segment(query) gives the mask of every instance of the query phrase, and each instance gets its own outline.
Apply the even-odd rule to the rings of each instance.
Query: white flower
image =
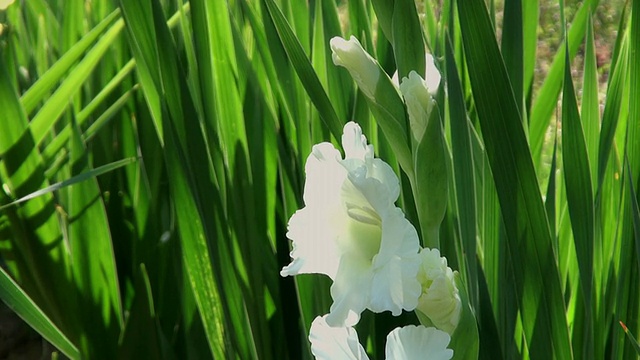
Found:
[[[352,35],[348,41],[340,37],[335,37],[330,40],[330,46],[332,50],[332,58],[335,65],[345,67],[349,72],[359,87],[368,98],[374,99],[375,90],[380,76],[381,70],[376,60],[364,50],[357,38]]]
[[[426,79],[425,83],[428,90],[430,94],[435,95],[437,92],[441,79],[441,75],[439,71],[435,65],[435,61],[432,55],[428,53],[425,53],[425,63],[426,61],[425,74]],[[393,84],[398,88],[400,87],[398,76],[398,72],[396,71],[391,79]]]
[[[452,334],[457,326],[460,319],[462,307],[459,291],[454,280],[454,274],[451,268],[447,266],[447,261],[445,257],[440,257],[440,253],[438,249],[431,249],[425,248],[421,252],[422,263],[418,275],[418,279],[422,286],[422,294],[419,299],[419,303],[416,309],[429,318],[433,325],[440,329]]]
[[[352,122],[345,124],[342,141],[345,152],[345,158],[329,143],[322,143],[314,146],[305,166],[306,180],[304,191],[305,207],[294,214],[289,221],[287,237],[293,241],[292,262],[281,270],[282,276],[310,273],[327,274],[334,282],[330,290],[333,301],[327,321],[332,326],[352,326],[358,322],[361,313],[366,308],[376,312],[391,311],[393,315],[399,315],[403,309],[410,311],[416,307],[421,288],[416,276],[420,264],[418,235],[414,227],[406,220],[402,211],[394,205],[399,195],[399,180],[389,165],[373,156],[373,146],[368,144],[358,125]]]
[[[365,350],[359,342],[357,331],[352,327],[331,327],[326,323],[327,314],[322,317],[316,317],[312,323],[309,334],[309,339],[311,343],[311,351],[316,359],[337,360],[358,360],[369,359]]]
[[[434,102],[428,88],[425,80],[420,77],[415,71],[411,71],[408,78],[404,77],[400,86],[400,90],[405,100],[409,117],[411,131],[416,141],[420,141],[425,132]]]
[[[447,348],[450,341],[450,336],[444,332],[432,327],[410,325],[401,328],[397,328],[388,334],[385,352],[387,360],[410,360],[421,359],[450,360],[453,355],[453,350]],[[359,342],[357,333],[353,327],[331,327],[326,324],[326,315],[322,317],[316,317],[311,326],[309,337],[311,344],[311,350],[316,359],[323,360],[359,360],[368,359],[367,353]]]

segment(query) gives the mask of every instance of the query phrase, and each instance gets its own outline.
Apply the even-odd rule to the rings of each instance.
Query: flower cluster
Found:
[[[328,275],[333,281],[330,291],[333,301],[328,314],[313,320],[309,337],[313,354],[319,359],[368,359],[366,352],[360,343],[354,327],[365,309],[378,313],[389,310],[396,317],[403,311],[416,311],[420,317],[427,317],[429,326],[407,326],[393,330],[387,337],[386,354],[387,359],[411,359],[418,358],[451,359],[454,351],[446,348],[459,321],[462,307],[453,272],[437,249],[421,249],[416,228],[406,219],[402,210],[395,205],[400,193],[399,179],[390,166],[375,156],[373,146],[369,144],[359,125],[350,121],[344,127],[342,138],[344,156],[329,142],[314,145],[305,165],[304,206],[289,219],[287,236],[293,243],[291,254],[292,262],[281,270],[281,276],[316,273]],[[331,41],[334,64],[346,67],[366,95],[372,98],[380,76],[387,76],[372,57],[364,51],[358,40],[353,37],[348,41],[335,37]],[[425,132],[427,115],[431,108],[432,96],[440,81],[439,74],[428,82],[412,71],[399,86],[410,116],[412,133],[418,141]],[[431,58],[427,63],[437,72]]]

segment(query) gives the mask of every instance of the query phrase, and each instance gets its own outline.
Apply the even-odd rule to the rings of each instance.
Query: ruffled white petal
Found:
[[[371,291],[371,287],[373,275],[370,269],[370,265],[365,258],[361,257],[354,253],[350,253],[342,257],[338,274],[331,287],[330,292],[334,301],[326,318],[328,325],[337,327],[352,326],[358,323],[361,314],[368,305]]]
[[[294,213],[289,222],[289,230],[287,233],[287,237],[294,240],[293,244],[293,248],[290,254],[293,260],[290,264],[282,269],[281,276],[291,276],[299,274],[309,274],[313,273],[324,274],[328,276],[332,279],[335,279],[339,263],[339,252],[335,243],[329,240],[336,236],[334,228],[323,225],[332,221],[328,218],[332,215],[326,213],[322,213],[314,208],[306,207]]]
[[[423,249],[421,253],[422,263],[418,275],[418,279],[422,286],[422,295],[420,296],[416,310],[426,315],[429,319],[437,328],[445,331],[450,334],[453,334],[459,322],[462,310],[462,306],[458,288],[455,283],[453,271],[447,265],[446,258],[442,257],[437,249]]]
[[[384,218],[382,240],[380,250],[373,260],[374,274],[371,297],[369,307],[373,312],[391,311],[393,315],[399,315],[403,309],[409,311],[413,310],[417,305],[421,290],[421,286],[417,279],[416,275],[420,265],[420,259],[416,251],[419,241],[416,230],[409,222],[399,208],[395,208]]]
[[[344,127],[342,138],[342,142],[345,153],[345,159],[357,159],[363,161],[373,159],[373,146],[368,144],[366,137],[363,133],[359,125],[353,122],[348,122]]]
[[[387,336],[386,351],[386,359],[401,360],[427,359],[432,360],[450,360],[453,356],[453,350],[447,348],[450,341],[450,336],[446,333],[435,328],[431,327],[417,326],[411,325],[400,328],[396,328]]]
[[[347,177],[347,172],[339,162],[341,158],[340,153],[329,143],[322,143],[314,146],[305,166],[307,177],[304,195],[305,207],[294,214],[289,221],[287,237],[293,241],[293,248],[290,255],[293,259],[292,263],[282,269],[281,275],[286,276],[307,273],[327,274],[331,279],[335,279],[339,263],[339,253],[336,243],[331,240],[338,236],[339,224],[344,216],[334,210],[341,208],[340,190]]]
[[[361,360],[368,359],[366,352],[359,342],[357,333],[353,327],[330,327],[326,321],[327,315],[321,317],[316,317],[312,323],[309,335],[309,339],[311,343],[311,350],[316,359],[323,360]]]

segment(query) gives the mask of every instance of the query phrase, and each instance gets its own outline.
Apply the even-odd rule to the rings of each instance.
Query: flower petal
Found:
[[[324,208],[336,206],[340,203],[340,195],[339,191],[343,183],[347,177],[347,171],[341,164],[342,159],[339,151],[332,144],[324,142],[313,146],[312,151],[307,160],[305,166],[305,172],[306,178],[303,197],[306,206],[318,206]]]
[[[380,249],[373,262],[374,273],[371,300],[368,307],[375,312],[390,310],[393,315],[399,315],[402,309],[409,311],[414,310],[418,303],[418,298],[421,293],[421,286],[416,276],[420,266],[419,247],[419,241],[416,229],[410,223],[399,208],[394,208],[383,220],[383,231]]]
[[[435,60],[431,54],[426,53],[426,63],[425,80],[430,93],[435,96],[441,81],[441,75],[439,71],[435,65]]]
[[[357,254],[349,253],[342,256],[337,276],[330,289],[331,295],[334,301],[326,318],[327,323],[331,326],[353,326],[358,323],[361,314],[367,306],[369,301],[371,290],[372,276],[369,263]]]
[[[329,143],[322,143],[314,146],[305,166],[306,178],[304,196],[306,207],[296,212],[289,221],[287,236],[293,243],[293,248],[290,254],[293,260],[291,264],[282,269],[281,276],[295,275],[305,273],[318,273],[328,275],[331,279],[335,279],[338,268],[340,254],[335,239],[340,229],[340,223],[345,215],[335,211],[341,208],[340,190],[346,180],[347,173],[344,167],[340,164],[341,158],[340,153]]]
[[[325,225],[330,220],[318,221],[323,217],[328,217],[327,213],[320,213],[315,209],[311,207],[306,207],[294,213],[289,222],[289,230],[286,236],[293,241],[293,248],[290,255],[293,260],[289,265],[284,267],[280,273],[283,276],[291,276],[299,274],[307,274],[316,273],[328,275],[331,279],[335,279],[339,263],[339,252],[335,243],[332,239],[336,236],[334,228]]]
[[[358,159],[363,161],[373,158],[373,146],[368,144],[366,137],[362,132],[361,128],[356,122],[348,122],[344,127],[342,138],[342,142],[345,153],[345,159]]]
[[[447,348],[450,341],[450,336],[446,333],[435,328],[431,327],[417,326],[411,325],[400,328],[396,328],[387,336],[386,351],[386,359],[401,360],[425,359],[434,360],[450,360],[453,356],[453,350]]]
[[[312,323],[309,335],[309,339],[311,343],[311,350],[316,359],[323,360],[359,360],[368,359],[366,352],[359,342],[357,333],[353,327],[330,327],[326,321],[327,315],[321,317],[316,317]]]
[[[419,142],[422,138],[427,127],[428,122],[433,106],[433,101],[426,82],[415,71],[411,71],[408,77],[404,77],[400,86],[400,90],[405,100],[409,117],[411,132],[414,138]]]

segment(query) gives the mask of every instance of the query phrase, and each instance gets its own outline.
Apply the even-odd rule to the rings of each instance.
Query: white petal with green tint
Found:
[[[433,325],[440,329],[452,335],[460,319],[462,307],[459,291],[454,280],[454,274],[451,268],[447,266],[447,262],[446,258],[440,256],[439,250],[425,248],[421,252],[422,263],[418,275],[418,279],[422,286],[422,292],[416,310],[427,316]]]
[[[409,118],[411,132],[415,140],[419,143],[423,136],[426,129],[430,114],[433,107],[434,101],[432,97],[431,89],[425,80],[421,78],[419,74],[414,71],[410,71],[409,77],[404,77],[400,86],[400,90],[404,98]]]

